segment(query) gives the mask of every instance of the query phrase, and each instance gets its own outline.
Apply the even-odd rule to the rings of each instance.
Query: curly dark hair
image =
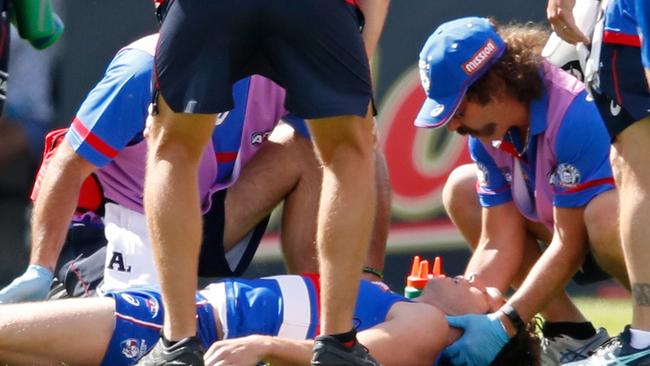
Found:
[[[505,345],[489,366],[509,366],[513,365],[524,366],[539,366],[541,363],[540,356],[541,350],[540,339],[536,336],[534,330],[536,325],[532,322],[527,325],[526,329],[520,331]]]
[[[549,31],[545,26],[531,22],[525,23],[513,23],[501,26],[491,18],[497,32],[505,42],[506,48],[502,56],[485,74],[470,86],[466,94],[467,100],[484,105],[490,102],[495,94],[503,93],[516,98],[521,102],[526,104],[542,95],[543,86],[540,74],[540,64],[543,59],[541,51],[549,36]],[[504,83],[498,82],[497,77],[501,79]]]
[[[527,325],[526,329],[518,332],[517,335],[510,339],[497,355],[495,359],[488,366],[537,366],[541,365],[541,361],[540,357],[541,351],[541,341],[536,335],[534,331],[536,326],[534,321]],[[452,366],[451,361],[443,357],[438,364],[441,366]]]

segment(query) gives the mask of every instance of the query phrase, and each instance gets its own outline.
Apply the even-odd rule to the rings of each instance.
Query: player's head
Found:
[[[445,126],[453,120],[448,129],[461,133],[498,140],[512,125],[512,121],[508,120],[509,105],[505,101],[527,104],[532,100],[541,96],[543,87],[539,71],[542,47],[548,35],[540,26],[530,24],[499,27],[492,19],[470,17],[455,20],[441,25],[428,39],[420,54],[419,65],[422,84],[427,97],[415,121],[417,127],[434,128]]]
[[[429,280],[421,296],[416,301],[427,303],[436,307],[447,315],[461,315],[473,313],[489,313],[497,311],[504,303],[505,299],[498,289],[486,286],[475,276],[465,278],[461,276],[453,277],[440,276]],[[535,328],[531,324],[525,331],[521,331],[508,342],[490,365],[495,366],[517,365],[526,366],[539,366],[539,352],[540,341],[531,330]]]
[[[486,313],[496,311],[504,304],[504,300],[503,296],[499,290],[491,287],[486,287],[475,275],[468,278],[462,276],[452,277],[441,276],[430,279],[417,301],[433,305],[447,315],[459,315],[477,313]]]

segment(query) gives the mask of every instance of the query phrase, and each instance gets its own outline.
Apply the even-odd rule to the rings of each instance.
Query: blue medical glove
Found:
[[[508,336],[496,313],[485,315],[474,314],[459,316],[448,316],[447,319],[449,326],[465,330],[462,337],[443,351],[443,357],[447,359],[455,366],[487,366],[495,359],[497,355],[509,340]]]
[[[33,264],[28,266],[24,274],[16,278],[7,286],[0,291],[0,303],[12,303],[45,300],[50,289],[53,278],[52,272],[48,269],[39,265]]]

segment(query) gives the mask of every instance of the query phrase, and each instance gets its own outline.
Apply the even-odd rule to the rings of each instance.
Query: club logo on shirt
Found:
[[[127,358],[132,359],[137,358],[145,353],[147,349],[145,341],[132,338],[122,341],[120,345],[122,354]]]
[[[153,318],[155,318],[158,314],[160,307],[159,303],[156,299],[148,298],[145,302],[146,307],[148,308]]]
[[[552,178],[550,182],[554,185],[558,185],[563,188],[572,188],[576,186],[580,183],[581,179],[581,174],[578,168],[573,165],[565,163],[558,165]]]
[[[476,162],[477,168],[476,174],[477,172],[477,179],[480,187],[485,187],[489,186],[489,170],[484,164]]]

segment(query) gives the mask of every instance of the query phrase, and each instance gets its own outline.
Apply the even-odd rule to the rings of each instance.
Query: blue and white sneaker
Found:
[[[541,347],[541,366],[555,366],[570,362],[574,362],[588,358],[598,348],[610,339],[607,331],[603,328],[599,328],[594,336],[584,340],[576,339],[566,335],[562,335],[550,338],[542,338]]]
[[[626,365],[633,366],[650,366],[650,347],[639,350],[631,347],[630,342],[631,336],[629,324],[619,336],[612,339],[600,347],[588,358],[580,361],[564,364],[566,366],[622,366]]]

